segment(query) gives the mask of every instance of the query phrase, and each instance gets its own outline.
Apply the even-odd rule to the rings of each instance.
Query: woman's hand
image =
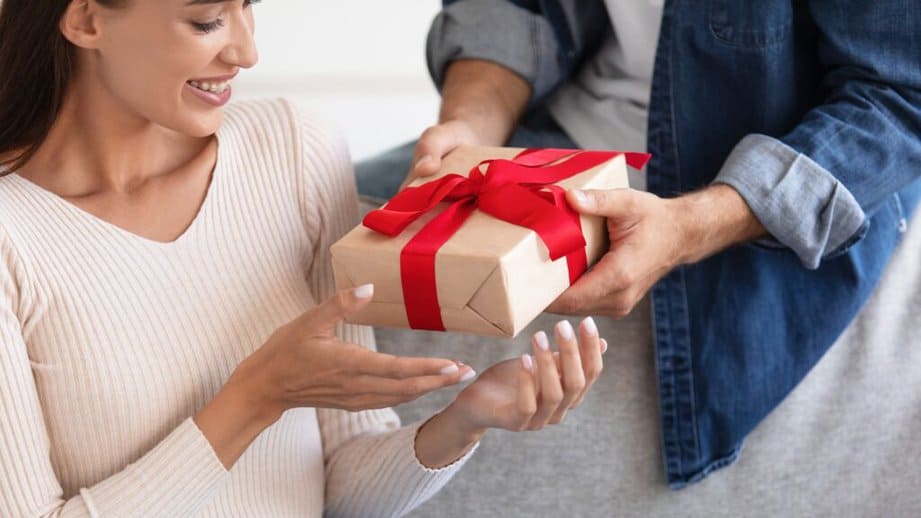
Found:
[[[280,418],[285,410],[298,407],[324,407],[357,410],[387,407],[414,399],[430,391],[469,379],[475,375],[470,368],[452,360],[429,358],[406,358],[377,353],[360,346],[340,341],[333,332],[337,323],[366,305],[373,295],[373,286],[368,285],[347,291],[343,291],[277,330],[264,344],[241,363],[215,397],[194,416],[194,421],[228,470],[262,431]]]
[[[559,322],[555,331],[559,352],[554,354],[544,331],[537,333],[532,339],[533,354],[498,363],[485,371],[469,386],[462,391],[451,405],[428,421],[419,431],[416,441],[416,453],[421,463],[433,467],[439,467],[449,464],[462,455],[491,427],[514,431],[539,430],[550,424],[560,424],[569,410],[577,407],[602,371],[602,354],[607,348],[607,342],[599,336],[595,322],[589,317],[579,326],[578,337],[568,321]]]
[[[228,383],[244,384],[261,407],[279,415],[285,410],[297,407],[323,407],[344,409],[353,411],[389,407],[412,400],[434,390],[457,383],[474,375],[470,368],[448,359],[399,357],[372,351],[361,346],[340,341],[333,332],[337,323],[366,305],[374,292],[371,285],[340,293],[277,330],[264,345],[240,364]]]
[[[544,332],[537,333],[532,339],[533,357],[529,355],[499,363],[483,372],[472,384],[462,391],[448,410],[458,412],[470,426],[481,429],[494,428],[516,431],[539,430],[549,424],[558,424],[562,422],[568,410],[577,407],[602,371],[602,341],[592,318],[586,318],[579,327],[578,338],[568,321],[562,321],[555,328],[556,341],[559,348],[559,354],[552,353],[548,338]]]

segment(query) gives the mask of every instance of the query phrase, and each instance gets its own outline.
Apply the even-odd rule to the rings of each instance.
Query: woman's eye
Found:
[[[220,17],[210,22],[190,22],[199,32],[206,33],[212,32],[224,26],[224,22]],[[261,2],[261,0],[244,0],[243,5],[244,9],[252,5]]]
[[[209,22],[191,22],[193,26],[199,31],[203,33],[209,33],[223,27],[224,23],[223,19],[219,18],[213,21]]]

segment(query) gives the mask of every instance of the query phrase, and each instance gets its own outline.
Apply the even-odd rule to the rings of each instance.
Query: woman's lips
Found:
[[[228,102],[232,94],[231,87],[232,81],[239,72],[238,70],[230,74],[215,77],[200,79],[194,79],[186,82],[186,87],[190,89],[191,93],[203,101],[213,106],[222,106]]]
[[[204,82],[200,83],[196,82],[197,86],[193,86],[192,82],[187,82],[184,87],[201,100],[210,105],[218,107],[225,105],[230,100],[232,93],[232,89],[228,81],[217,88],[211,88],[207,91],[202,87],[208,87],[209,84],[213,85],[218,83],[212,83]]]

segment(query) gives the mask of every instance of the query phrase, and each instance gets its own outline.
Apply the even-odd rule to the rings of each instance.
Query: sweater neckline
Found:
[[[73,214],[78,218],[115,235],[150,246],[160,248],[169,248],[178,247],[192,239],[212,211],[221,178],[222,165],[227,159],[227,151],[223,136],[220,129],[214,135],[217,142],[216,160],[210,176],[204,197],[194,217],[178,237],[170,241],[161,241],[143,236],[100,217],[86,210],[58,195],[13,172],[8,175],[33,191],[39,196]]]

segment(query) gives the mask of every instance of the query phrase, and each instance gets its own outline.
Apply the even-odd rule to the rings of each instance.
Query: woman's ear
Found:
[[[77,47],[88,49],[96,49],[101,38],[99,4],[93,0],[72,0],[68,6],[59,23],[59,27],[64,37]]]

